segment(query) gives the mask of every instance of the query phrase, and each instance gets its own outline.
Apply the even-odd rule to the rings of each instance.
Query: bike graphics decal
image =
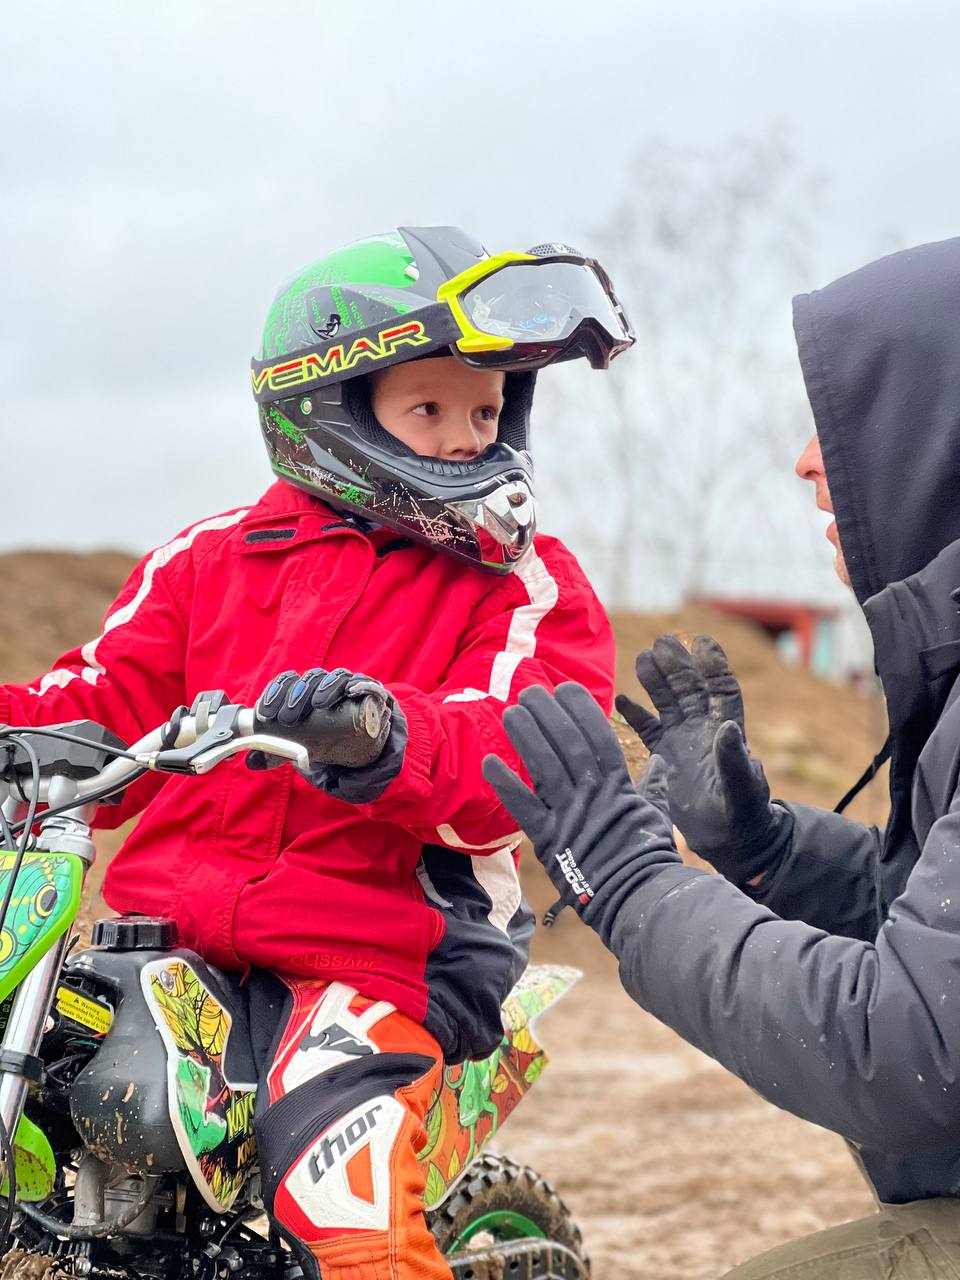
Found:
[[[424,1198],[427,1208],[433,1208],[445,1197],[473,1159],[496,1131],[543,1071],[548,1056],[532,1035],[531,1026],[545,1007],[562,996],[580,977],[579,970],[558,966],[530,966],[502,1006],[505,1033],[501,1045],[486,1059],[445,1068],[443,1087],[435,1093],[424,1120],[428,1138],[417,1158],[427,1166]]]
[[[34,852],[25,855],[0,935],[0,1002],[4,999],[65,931],[76,916],[83,876],[83,863],[76,855]],[[5,894],[16,856],[5,852],[0,858],[0,899]]]
[[[157,960],[144,967],[141,977],[145,997],[163,1038],[167,1053],[167,1072],[170,1115],[185,1162],[207,1203],[218,1212],[231,1207],[255,1158],[253,1115],[256,1084],[231,1083],[224,1075],[223,1058],[232,1022],[231,1016],[188,963],[181,959]]]

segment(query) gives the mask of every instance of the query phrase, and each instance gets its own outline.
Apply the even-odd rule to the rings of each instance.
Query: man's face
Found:
[[[504,372],[471,368],[452,357],[438,357],[395,365],[373,375],[371,381],[371,406],[378,421],[389,433],[419,454],[451,461],[470,461],[497,439],[499,417],[503,407]]]
[[[796,464],[795,469],[800,478],[811,481],[815,485],[816,504],[818,508],[833,515],[834,509],[830,495],[818,437],[815,433],[804,449]],[[851,584],[839,539],[836,521],[832,520],[826,530],[826,536],[835,548],[835,573],[848,588]]]

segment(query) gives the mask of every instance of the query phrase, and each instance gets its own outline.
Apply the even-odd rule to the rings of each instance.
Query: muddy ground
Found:
[[[555,929],[537,936],[535,957],[579,966],[586,976],[558,1006],[545,1015],[537,1033],[552,1053],[552,1065],[531,1096],[506,1125],[498,1146],[552,1180],[582,1226],[597,1280],[705,1280],[781,1241],[868,1213],[873,1204],[840,1139],[781,1112],[633,1005],[619,987],[615,964],[593,936],[567,912]],[[876,700],[784,667],[769,640],[745,625],[693,610],[671,615],[619,615],[615,620],[620,650],[619,687],[638,692],[632,677],[632,655],[661,631],[676,631],[688,639],[703,630],[720,636],[744,684],[750,742],[766,763],[775,794],[830,806],[856,777],[884,738],[883,720]],[[132,561],[117,552],[81,556],[32,552],[0,557],[0,598],[19,603],[0,617],[0,681],[24,680],[40,674],[58,653],[97,634],[101,615]],[[552,901],[551,887],[528,856],[521,869],[528,895],[540,911]],[[855,812],[868,820],[883,821],[882,780],[861,796]],[[103,908],[96,897],[96,873],[83,917],[88,921]],[[113,835],[102,840],[99,873],[117,845]],[[633,764],[645,754],[621,731]]]

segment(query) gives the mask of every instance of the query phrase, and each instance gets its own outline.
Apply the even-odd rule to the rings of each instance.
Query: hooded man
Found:
[[[870,625],[890,723],[890,818],[884,831],[808,807],[771,800],[763,770],[744,745],[741,693],[718,644],[700,637],[688,651],[673,637],[662,637],[637,659],[637,672],[659,716],[621,697],[617,706],[655,755],[638,787],[632,787],[614,734],[585,690],[567,683],[555,693],[529,688],[503,720],[535,783],[533,792],[497,758],[488,757],[484,773],[534,844],[537,855],[569,902],[619,958],[622,981],[632,998],[777,1105],[847,1138],[879,1201],[879,1213],[781,1247],[728,1273],[728,1280],[960,1277],[960,427],[960,238],[891,255],[794,302],[796,336],[817,432],[796,467],[816,487],[817,505],[835,514],[836,569],[852,587]],[[670,823],[722,874],[716,876],[681,863]]]

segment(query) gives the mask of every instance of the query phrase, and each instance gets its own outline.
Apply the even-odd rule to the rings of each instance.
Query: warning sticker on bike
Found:
[[[99,1034],[105,1034],[110,1028],[113,1018],[113,1010],[65,987],[58,987],[56,995],[56,1008],[62,1015]]]

